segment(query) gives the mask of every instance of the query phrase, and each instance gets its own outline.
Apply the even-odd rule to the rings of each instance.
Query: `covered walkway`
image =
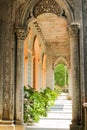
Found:
[[[72,105],[71,100],[67,100],[67,95],[66,93],[62,93],[60,97],[55,101],[55,105],[50,108],[52,109],[48,112],[48,116],[45,118],[40,118],[42,119],[38,122],[40,123],[35,123],[35,124],[31,126],[27,126],[27,129],[25,130],[69,130],[70,125],[72,116]]]

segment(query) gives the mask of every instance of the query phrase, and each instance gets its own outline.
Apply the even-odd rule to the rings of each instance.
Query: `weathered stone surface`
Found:
[[[17,61],[16,76],[16,124],[22,124],[23,122],[23,94],[24,80],[24,70],[23,72],[24,68],[24,41],[26,37],[26,33],[25,29],[20,29],[22,28],[16,30],[18,31],[16,31],[17,37],[17,56],[16,63]]]
[[[4,2],[1,0],[0,3],[1,7],[0,5],[0,24],[1,22],[0,29],[0,44],[3,51],[0,51],[2,57],[1,58],[0,63],[2,67],[1,68],[1,85],[0,87],[3,88],[3,95],[2,99],[3,103],[2,107],[3,107],[2,114],[2,116],[3,114],[2,119],[7,120],[5,119],[10,120],[8,119],[12,120],[14,116],[14,92],[13,94],[14,88],[14,51],[13,53],[14,49],[14,44],[13,27],[13,23],[15,15],[13,18],[12,15],[14,15],[13,10],[14,10],[13,5],[15,3],[10,0],[8,0]]]
[[[72,124],[74,124],[78,125],[80,120],[80,113],[79,115],[80,111],[80,98],[79,100],[80,94],[80,89],[79,91],[80,87],[79,78],[80,78],[79,67],[79,52],[78,48],[79,44],[79,39],[78,41],[79,37],[79,30],[77,25],[72,25],[70,29],[70,52],[71,56],[70,54],[71,59],[70,57],[71,65],[72,80],[72,96],[73,94],[72,101]]]
[[[26,0],[0,0],[0,120],[10,120],[14,122],[14,119],[20,123],[22,123],[23,119],[23,87],[23,82],[21,82],[23,78],[21,75],[22,74],[23,64],[23,46],[21,46],[21,44],[23,45],[23,41],[26,36],[25,31],[24,33],[22,29],[18,35],[18,40],[15,36],[15,27],[16,25],[20,25],[27,26],[31,16],[30,16],[33,10],[32,9],[36,2],[38,1]],[[67,0],[63,1],[59,0],[56,0],[63,9],[63,15],[62,19],[59,17],[61,13],[61,10],[56,9],[52,9],[57,6],[53,3],[53,6],[52,4],[52,0],[48,9],[46,4],[44,4],[45,8],[39,6],[39,12],[38,14],[38,9],[34,8],[35,9],[33,13],[34,13],[36,17],[41,13],[51,13],[58,14],[56,18],[51,15],[50,19],[51,20],[48,20],[49,16],[44,19],[43,20],[44,14],[40,21],[40,17],[38,17],[39,25],[40,23],[40,28],[32,27],[33,29],[33,37],[34,37],[36,33],[40,40],[40,44],[44,43],[44,47],[45,45],[45,41],[48,45],[48,49],[47,51],[50,56],[52,56],[50,60],[49,59],[47,64],[49,64],[47,72],[47,85],[51,86],[52,89],[53,85],[53,68],[52,64],[54,59],[51,59],[54,57],[58,58],[61,56],[66,58],[70,65],[70,46],[68,42],[67,43],[69,36],[67,30],[67,25],[72,23],[70,22],[75,22],[81,26],[80,30],[81,34],[79,40],[80,42],[79,47],[81,52],[80,57],[84,59],[79,61],[81,66],[80,70],[81,80],[80,96],[84,96],[85,101],[87,101],[87,0]],[[17,79],[16,66],[21,71],[17,73],[21,76],[17,87],[16,77]],[[13,130],[13,126],[12,128],[0,126],[0,129],[2,130],[6,129]],[[74,28],[74,30],[73,37],[76,38],[76,28]],[[76,59],[77,55],[76,58],[74,55],[73,63],[77,64],[77,63]],[[31,42],[33,45],[33,41],[34,39],[35,38],[31,38]],[[73,53],[76,54],[76,50],[73,50]],[[77,107],[74,112],[77,114]],[[78,69],[77,65],[73,69]],[[79,97],[77,93],[76,93],[75,97]],[[83,8],[83,18],[82,15],[82,6]],[[41,0],[48,3],[49,1],[47,0],[47,1]],[[19,127],[15,127],[15,128],[19,130]],[[44,34],[41,37],[40,33]],[[24,34],[20,37],[19,34]],[[76,73],[75,75],[76,79],[74,80],[77,80]],[[77,87],[74,89],[78,91]],[[84,121],[82,119],[82,126]],[[77,125],[75,129],[78,130]],[[82,17],[83,19],[83,26],[82,23]],[[16,45],[20,42],[20,45]],[[31,51],[33,49],[32,44]],[[39,4],[41,1],[38,0]],[[21,63],[21,59],[22,57],[22,61]],[[15,112],[17,109],[17,113]],[[76,118],[78,118],[76,114]],[[45,52],[45,48],[44,51],[42,52]],[[76,101],[75,104],[73,105],[76,105]],[[80,113],[78,114],[81,114],[81,110]],[[43,6],[43,4],[40,5]],[[51,19],[52,16],[53,19]],[[70,19],[72,18],[73,20]],[[82,33],[83,30],[83,35]],[[17,58],[18,55],[18,60]],[[18,66],[16,65],[19,64]],[[42,67],[41,65],[40,68]],[[83,67],[84,69],[81,68]],[[83,112],[82,115],[83,117]]]
[[[15,130],[15,126],[13,125],[14,126],[2,125],[0,126],[0,130]]]
[[[84,49],[84,72],[85,78],[84,76],[85,80],[84,78],[85,84],[85,99],[87,102],[87,77],[86,79],[87,71],[87,0],[83,0],[83,35],[84,33],[83,37]]]

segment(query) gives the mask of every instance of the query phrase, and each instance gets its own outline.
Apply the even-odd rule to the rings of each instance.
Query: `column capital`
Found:
[[[16,30],[16,34],[18,39],[21,40],[25,40],[25,38],[26,38],[28,33],[27,29],[22,27],[21,29],[21,27],[17,27]]]
[[[78,25],[74,24],[69,26],[68,25],[68,30],[70,38],[78,38],[79,36],[79,29]]]

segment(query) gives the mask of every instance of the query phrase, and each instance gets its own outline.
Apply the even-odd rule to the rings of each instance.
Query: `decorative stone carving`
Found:
[[[54,0],[40,0],[36,5],[34,8],[33,12],[35,17],[36,17],[41,14],[46,13],[53,13],[59,16],[63,13],[63,11],[58,3]]]
[[[80,38],[78,37],[79,35],[79,29],[77,25],[72,25],[68,27],[68,31],[70,36],[70,38]]]
[[[26,38],[28,33],[26,29],[24,28],[18,28],[16,29],[17,39],[20,40],[25,40],[25,38]]]

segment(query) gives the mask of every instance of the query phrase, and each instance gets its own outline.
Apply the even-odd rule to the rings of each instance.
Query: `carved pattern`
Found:
[[[25,40],[25,38],[26,38],[28,33],[26,29],[17,28],[16,30],[17,38],[20,40]]]
[[[79,29],[77,25],[70,25],[72,26],[68,27],[68,31],[71,38],[78,38],[79,34]]]
[[[35,17],[36,17],[41,14],[46,13],[53,13],[59,16],[63,13],[63,11],[58,3],[54,0],[40,0],[36,5],[34,8],[33,12]]]

